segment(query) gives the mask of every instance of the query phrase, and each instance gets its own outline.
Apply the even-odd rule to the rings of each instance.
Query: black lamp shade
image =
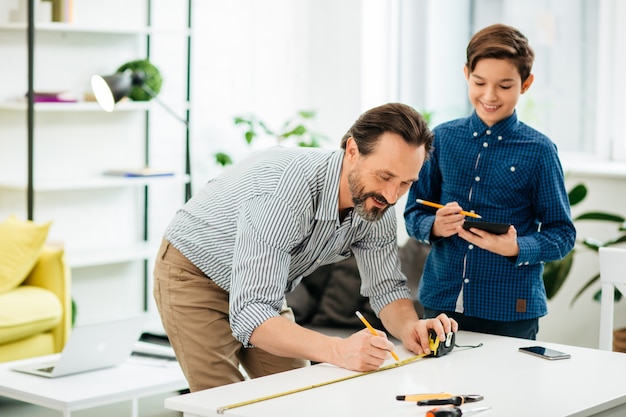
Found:
[[[107,76],[94,75],[91,79],[92,90],[97,101],[105,111],[109,112],[113,111],[115,104],[128,95],[133,85],[132,73],[122,72]]]

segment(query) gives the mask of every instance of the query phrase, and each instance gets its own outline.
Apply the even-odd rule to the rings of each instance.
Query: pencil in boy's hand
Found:
[[[416,202],[424,205],[440,209],[444,207],[444,205],[427,201],[420,199],[416,199]],[[469,217],[478,218],[482,218],[481,216],[475,213],[464,211],[460,211],[460,214],[462,214]]]
[[[356,314],[358,317],[374,336],[378,336],[378,334],[374,328],[371,325],[359,311],[356,311]],[[394,351],[390,352],[393,358],[397,361],[399,361],[399,357],[397,355]]]

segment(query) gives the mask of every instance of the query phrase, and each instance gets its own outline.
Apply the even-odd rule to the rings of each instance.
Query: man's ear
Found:
[[[346,157],[350,158],[354,158],[358,156],[359,152],[358,147],[354,138],[353,137],[349,137],[346,142],[346,146],[345,151]]]
[[[523,94],[529,89],[532,84],[534,80],[534,75],[532,74],[530,74],[524,82],[523,81],[521,92]]]
[[[469,69],[467,65],[464,65],[463,69],[466,80],[469,81],[469,75],[470,77]]]

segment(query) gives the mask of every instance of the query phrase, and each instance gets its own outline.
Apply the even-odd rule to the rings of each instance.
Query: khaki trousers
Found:
[[[164,240],[157,256],[154,273],[154,297],[166,332],[192,392],[245,380],[238,365],[243,367],[249,377],[253,378],[306,366],[310,363],[302,359],[285,358],[272,355],[258,348],[244,348],[241,342],[234,338],[229,324],[229,293],[217,285],[168,242]],[[281,315],[294,321],[293,313],[285,303]]]

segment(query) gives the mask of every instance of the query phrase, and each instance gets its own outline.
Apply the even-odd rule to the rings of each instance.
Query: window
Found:
[[[472,110],[467,99],[467,89],[462,69],[465,63],[465,48],[472,34],[485,26],[499,22],[517,27],[528,37],[536,55],[533,71],[535,78],[534,84],[527,93],[521,96],[517,109],[520,119],[549,136],[558,146],[560,153],[581,153],[603,159],[626,160],[626,79],[618,74],[626,74],[626,29],[622,23],[626,17],[626,3],[618,0],[593,1],[585,0],[457,0],[451,8],[451,3],[434,0],[399,0],[399,32],[398,99],[419,109],[433,113],[432,119],[434,124],[455,118],[467,116]]]

